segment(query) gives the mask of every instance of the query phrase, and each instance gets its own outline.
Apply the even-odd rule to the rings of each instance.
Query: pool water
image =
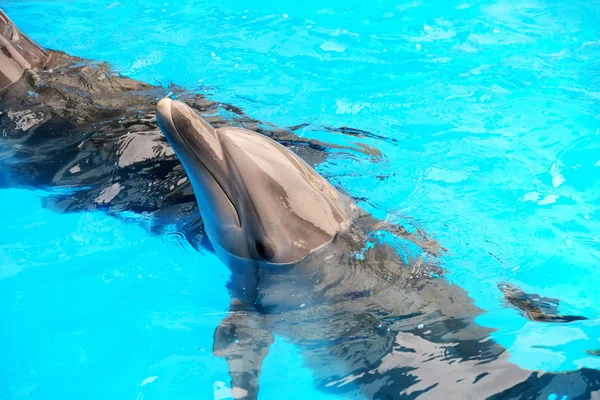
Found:
[[[47,193],[6,188],[0,197],[2,210],[14,209],[18,203],[20,212],[2,213],[3,229],[0,233],[0,271],[2,328],[0,332],[0,399],[191,399],[230,399],[229,381],[226,362],[212,354],[213,334],[229,304],[225,286],[227,271],[214,256],[198,253],[185,242],[179,242],[148,236],[142,228],[124,224],[99,212],[58,215],[41,207],[41,200]],[[311,389],[311,374],[304,369],[295,349],[278,339],[264,363],[261,379],[261,397],[278,399],[279,383],[284,379],[292,398],[326,399],[324,395]]]
[[[492,337],[509,350],[511,361],[525,369],[559,372],[586,367],[600,370],[600,358],[586,352],[600,349],[597,305],[600,301],[599,249],[600,190],[600,79],[600,1],[354,1],[252,2],[154,1],[0,1],[0,5],[20,28],[43,46],[110,63],[120,72],[138,80],[166,85],[171,82],[241,107],[248,116],[285,127],[308,123],[297,134],[351,145],[350,138],[323,133],[323,127],[351,127],[372,133],[351,141],[379,149],[381,157],[332,156],[317,170],[352,195],[366,200],[360,204],[377,216],[415,220],[450,252],[443,259],[451,281],[463,288],[485,312],[477,321],[496,330]],[[211,255],[196,252],[185,243],[152,236],[137,226],[124,224],[101,213],[59,215],[40,207],[44,192],[5,189],[1,194],[0,269],[0,399],[27,398],[228,398],[226,362],[211,354],[213,332],[228,305],[226,268]],[[285,398],[326,398],[312,389],[311,378],[294,348],[278,338],[263,366],[261,398],[279,398],[285,381]],[[506,304],[496,284],[505,279],[528,292],[560,299],[560,313],[588,316],[589,320],[566,324],[535,324]]]

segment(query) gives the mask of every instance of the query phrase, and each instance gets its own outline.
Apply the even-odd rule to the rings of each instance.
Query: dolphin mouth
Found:
[[[235,211],[238,227],[241,227],[241,220],[239,212],[234,202],[215,174],[196,152],[192,148],[191,143],[194,139],[194,135],[201,135],[201,133],[185,131],[178,129],[176,122],[173,117],[173,105],[175,102],[169,98],[163,98],[157,104],[157,120],[162,131],[167,138],[185,167],[187,163],[185,159],[191,157],[201,166],[203,171],[205,171],[212,181],[216,183],[219,188],[221,193],[230,204]],[[183,152],[178,149],[178,144],[181,144]],[[189,173],[186,167],[186,173]]]

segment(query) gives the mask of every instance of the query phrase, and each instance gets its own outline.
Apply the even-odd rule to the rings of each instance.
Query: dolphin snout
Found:
[[[156,118],[159,126],[164,135],[165,135],[173,147],[173,140],[178,140],[177,128],[174,123],[172,112],[172,105],[173,101],[169,98],[162,98],[157,104]]]
[[[158,117],[164,119],[168,118],[169,120],[171,117],[171,108],[172,100],[169,98],[164,98],[159,101],[157,105]]]
[[[173,148],[178,157],[185,160],[190,157],[189,162],[195,163],[199,160],[214,176],[221,176],[226,166],[223,150],[216,130],[193,109],[181,101],[164,98],[158,102],[156,114],[159,127]],[[198,160],[191,162],[191,158]]]

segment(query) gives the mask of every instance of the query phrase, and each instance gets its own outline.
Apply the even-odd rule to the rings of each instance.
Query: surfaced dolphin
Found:
[[[44,199],[44,206],[60,213],[100,210],[138,224],[158,235],[181,233],[198,249],[212,251],[210,243],[206,240],[194,193],[179,160],[156,124],[156,103],[168,93],[179,97],[199,111],[212,114],[208,121],[216,127],[235,124],[256,129],[288,146],[292,146],[309,165],[321,162],[331,145],[297,136],[292,129],[283,129],[248,118],[240,108],[230,104],[216,102],[173,85],[166,88],[132,79],[115,72],[107,63],[73,56],[56,49],[47,49],[35,43],[13,23],[0,8],[0,187],[19,187],[43,189],[51,192]]]
[[[218,250],[217,254],[232,271],[228,288],[231,295],[230,312],[214,333],[214,353],[227,359],[234,398],[257,399],[261,364],[276,333],[301,349],[306,364],[314,373],[317,386],[323,390],[336,390],[348,397],[393,398],[415,391],[433,398],[456,398],[471,394],[484,398],[525,380],[529,374],[510,364],[502,347],[486,339],[491,331],[474,323],[473,318],[481,313],[464,291],[440,277],[442,271],[435,261],[436,247],[421,241],[420,250],[412,252],[398,242],[417,240],[368,215],[341,192],[289,150],[260,134],[244,129],[223,127],[215,129],[185,103],[165,98],[157,106],[157,122],[180,159],[191,181],[208,236]],[[491,376],[475,388],[472,384],[482,374]]]
[[[297,262],[315,250],[330,242],[336,233],[347,228],[359,210],[349,198],[342,194],[299,157],[275,141],[246,129],[231,127],[215,129],[184,103],[165,98],[158,103],[157,121],[188,172],[199,206],[208,236],[216,247],[221,258],[229,265],[234,260],[258,260],[263,264],[289,264]]]
[[[14,24],[2,10],[0,10],[0,90],[4,89],[10,85],[20,80],[23,75],[28,71],[34,71],[44,66],[47,61],[49,56],[47,52],[35,43],[28,37],[18,30]]]

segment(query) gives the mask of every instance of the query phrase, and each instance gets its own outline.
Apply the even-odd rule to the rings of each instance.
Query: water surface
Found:
[[[415,220],[450,251],[444,262],[452,281],[468,291],[477,304],[488,312],[478,321],[497,330],[492,337],[510,351],[512,361],[523,368],[547,371],[600,368],[600,358],[585,352],[600,349],[597,315],[600,277],[596,272],[599,255],[600,124],[598,120],[600,49],[598,1],[375,1],[306,1],[293,5],[273,1],[175,2],[163,1],[4,1],[0,4],[17,25],[41,45],[89,58],[109,61],[119,72],[150,83],[177,84],[243,108],[249,116],[285,127],[308,123],[298,134],[332,142],[352,139],[324,133],[322,127],[350,127],[371,132],[373,137],[354,140],[380,149],[381,159],[333,154],[318,170],[352,195],[365,200],[362,205],[378,216]],[[39,208],[38,193],[2,191],[2,219],[8,222],[2,234],[1,301],[7,311],[4,320],[17,329],[6,330],[0,372],[10,389],[0,396],[46,398],[63,390],[58,383],[67,376],[78,377],[80,391],[105,379],[112,383],[99,397],[159,393],[188,398],[212,396],[214,382],[227,382],[224,363],[208,354],[198,355],[198,342],[210,350],[212,334],[228,301],[223,285],[227,271],[212,257],[166,244],[144,232],[98,214],[58,216]],[[495,284],[504,278],[530,292],[559,299],[562,313],[586,315],[590,320],[566,325],[533,324],[512,308],[507,308]],[[277,363],[298,363],[287,383],[302,386],[301,399],[311,390],[309,372],[302,370],[292,348],[273,349],[264,368],[265,392],[276,389]],[[100,361],[112,353],[127,363],[118,368]]]

